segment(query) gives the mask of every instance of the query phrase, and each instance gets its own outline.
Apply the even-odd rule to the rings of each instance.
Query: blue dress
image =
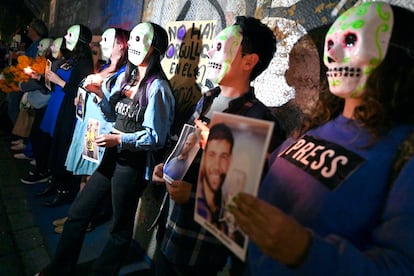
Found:
[[[67,170],[72,171],[74,175],[92,175],[98,166],[102,158],[105,148],[106,147],[98,147],[98,163],[84,158],[82,155],[84,147],[85,136],[89,118],[100,122],[99,134],[104,134],[109,133],[112,129],[112,123],[105,120],[102,112],[96,101],[96,95],[89,92],[86,99],[84,121],[77,119],[70,147],[67,156],[65,164]],[[126,69],[123,66],[118,72],[105,78],[101,87],[104,94],[107,99],[111,96],[111,91],[115,92],[120,90],[120,87],[124,74],[120,74]],[[113,87],[108,90],[107,82],[111,81],[115,78],[117,78],[116,82]]]
[[[50,98],[42,121],[40,126],[41,130],[49,134],[53,137],[57,118],[63,99],[65,94],[62,89],[59,85],[55,85]],[[61,68],[57,68],[59,69],[55,72],[66,82],[68,81],[71,74],[72,69],[66,70]]]

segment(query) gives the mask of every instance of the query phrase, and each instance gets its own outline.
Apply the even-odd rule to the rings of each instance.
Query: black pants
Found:
[[[104,275],[116,275],[120,269],[123,261],[127,254],[132,238],[135,215],[139,198],[145,185],[144,178],[146,159],[143,154],[127,154],[126,158],[121,154],[116,154],[116,148],[106,150],[102,162],[97,170],[90,178],[82,191],[76,198],[69,211],[68,218],[66,222],[54,256],[51,263],[45,270],[45,275],[74,275],[76,265],[81,249],[86,229],[89,223],[98,210],[106,196],[111,193],[113,213],[112,224],[110,235],[102,252],[93,265],[95,271]],[[112,172],[107,170],[113,169]]]

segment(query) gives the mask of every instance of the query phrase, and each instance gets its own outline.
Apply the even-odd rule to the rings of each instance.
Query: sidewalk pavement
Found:
[[[31,166],[28,160],[18,160],[13,158],[13,153],[10,148],[9,134],[0,129],[0,250],[0,275],[17,276],[33,275],[48,264],[59,239],[59,234],[54,233],[54,228],[51,224],[53,220],[66,216],[70,204],[52,208],[45,207],[42,203],[45,199],[37,197],[36,193],[41,191],[46,187],[46,183],[27,185],[20,182],[20,178],[26,176]],[[79,262],[77,275],[87,275],[92,261],[96,258],[103,247],[109,231],[110,221],[97,227],[86,235]],[[127,263],[121,270],[120,275],[154,275],[150,267],[138,250],[132,245]]]

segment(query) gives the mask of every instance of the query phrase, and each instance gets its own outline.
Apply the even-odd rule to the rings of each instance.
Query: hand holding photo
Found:
[[[80,85],[78,88],[77,96],[75,100],[76,106],[76,118],[82,121],[84,120],[85,111],[85,107],[87,91],[82,87]]]
[[[229,210],[232,200],[238,193],[243,192],[256,196],[273,128],[273,122],[255,119],[225,113],[215,112],[212,117],[209,131],[202,157],[197,186],[194,220],[204,227],[233,252],[244,262],[247,249],[248,237],[237,224],[233,215]]]
[[[163,177],[168,184],[175,180],[182,180],[184,176],[196,155],[200,148],[200,131],[196,127],[186,124],[185,124],[181,133],[178,141],[174,149],[168,158],[164,166]]]

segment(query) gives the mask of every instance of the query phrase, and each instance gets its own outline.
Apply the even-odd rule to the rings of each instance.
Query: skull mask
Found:
[[[218,84],[223,78],[229,70],[230,66],[234,59],[237,53],[242,41],[241,27],[237,25],[233,25],[226,28],[219,33],[216,37],[213,43],[213,47],[208,51],[208,55],[211,60],[208,63],[208,78],[214,83]]]
[[[145,58],[151,46],[154,34],[153,26],[149,23],[140,23],[132,29],[128,43],[128,59],[133,65],[137,66],[141,65]]]
[[[69,51],[73,51],[79,39],[80,31],[80,26],[78,25],[72,25],[68,30],[66,36],[65,34],[66,43],[66,47]]]
[[[52,39],[47,38],[40,40],[40,41],[38,45],[38,50],[37,55],[40,56],[45,56],[46,53],[48,48],[49,48],[52,43]]]
[[[64,39],[60,37],[55,39],[50,47],[51,49],[51,53],[54,58],[58,58],[59,53],[63,40]]]
[[[106,30],[105,30],[103,34],[102,35],[102,39],[100,42],[101,49],[102,53],[102,57],[104,60],[108,60],[110,57],[111,56],[115,40],[115,36],[116,32],[114,28],[110,28]]]
[[[393,14],[390,5],[383,3],[369,3],[367,2],[353,7],[338,17],[327,33],[325,41],[324,56],[323,60],[328,69],[327,76],[331,93],[344,98],[350,97],[355,98],[359,97],[365,88],[367,79],[374,69],[381,63],[385,56],[387,51],[392,30],[393,22]]]

